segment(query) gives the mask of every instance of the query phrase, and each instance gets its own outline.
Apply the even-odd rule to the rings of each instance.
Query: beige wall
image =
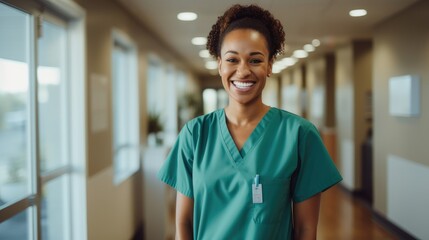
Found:
[[[373,84],[374,96],[374,203],[374,209],[384,215],[388,215],[388,206],[389,202],[387,190],[387,176],[389,175],[387,159],[388,155],[392,154],[408,160],[411,163],[418,163],[429,167],[429,149],[428,145],[429,125],[429,114],[427,104],[429,100],[429,30],[428,26],[429,18],[429,1],[420,1],[407,10],[379,25],[375,32],[374,43],[374,80]],[[388,82],[390,77],[410,74],[420,76],[421,112],[420,117],[396,117],[389,115],[389,103]],[[413,207],[413,196],[409,196],[410,201],[404,203],[403,207]],[[412,188],[415,193],[423,191],[416,188]]]
[[[102,239],[109,240],[130,239],[143,222],[142,196],[143,176],[139,172],[117,186],[113,182],[112,130],[111,77],[112,30],[118,30],[124,34],[136,44],[138,51],[138,69],[140,104],[140,138],[143,145],[146,140],[146,91],[148,56],[153,53],[165,62],[184,72],[192,82],[189,88],[195,91],[199,91],[198,81],[188,69],[182,65],[180,58],[160,41],[115,1],[111,0],[93,0],[89,1],[75,0],[86,10],[87,77],[88,99],[91,99],[91,78],[94,74],[105,77],[108,83],[106,91],[107,97],[106,104],[108,111],[108,126],[105,130],[97,132],[91,132],[91,118],[92,111],[90,102],[88,102],[88,130],[87,197],[88,239]]]

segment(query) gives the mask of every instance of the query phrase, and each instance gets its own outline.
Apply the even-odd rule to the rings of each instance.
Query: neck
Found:
[[[230,104],[224,109],[228,119],[228,122],[234,125],[241,126],[247,125],[252,123],[256,121],[258,122],[268,111],[270,107],[262,103],[262,101],[255,104],[248,105],[244,105],[231,101],[230,100]]]

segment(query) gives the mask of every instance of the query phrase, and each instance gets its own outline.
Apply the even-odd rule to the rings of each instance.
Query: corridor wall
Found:
[[[429,103],[429,29],[426,24],[429,20],[429,1],[419,1],[411,7],[382,23],[375,29],[374,44],[374,71],[373,75],[374,105],[374,209],[379,213],[418,239],[429,239],[429,230],[427,226],[427,217],[429,213],[429,189],[427,185],[429,181],[429,151],[427,138],[429,134],[429,115],[427,103]],[[420,115],[415,117],[397,117],[389,114],[389,78],[402,75],[416,75],[420,80]]]

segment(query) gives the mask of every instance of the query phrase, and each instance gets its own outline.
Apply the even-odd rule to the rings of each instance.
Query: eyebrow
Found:
[[[266,56],[261,52],[251,52],[249,55],[252,56],[259,55]],[[225,55],[229,53],[234,54],[238,54],[238,52],[231,50],[230,50],[226,52],[225,52],[224,56]]]

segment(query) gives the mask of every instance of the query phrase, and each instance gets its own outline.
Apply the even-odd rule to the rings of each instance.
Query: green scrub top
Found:
[[[194,200],[194,215],[193,230],[194,240],[234,239],[292,239],[292,202],[301,202],[343,180],[325,148],[316,128],[307,120],[286,111],[275,108],[271,108],[262,119],[246,141],[241,150],[238,150],[228,129],[224,109],[192,119],[183,127],[175,144],[158,174],[159,179]],[[262,203],[252,203],[252,185],[257,174],[262,185]]]

